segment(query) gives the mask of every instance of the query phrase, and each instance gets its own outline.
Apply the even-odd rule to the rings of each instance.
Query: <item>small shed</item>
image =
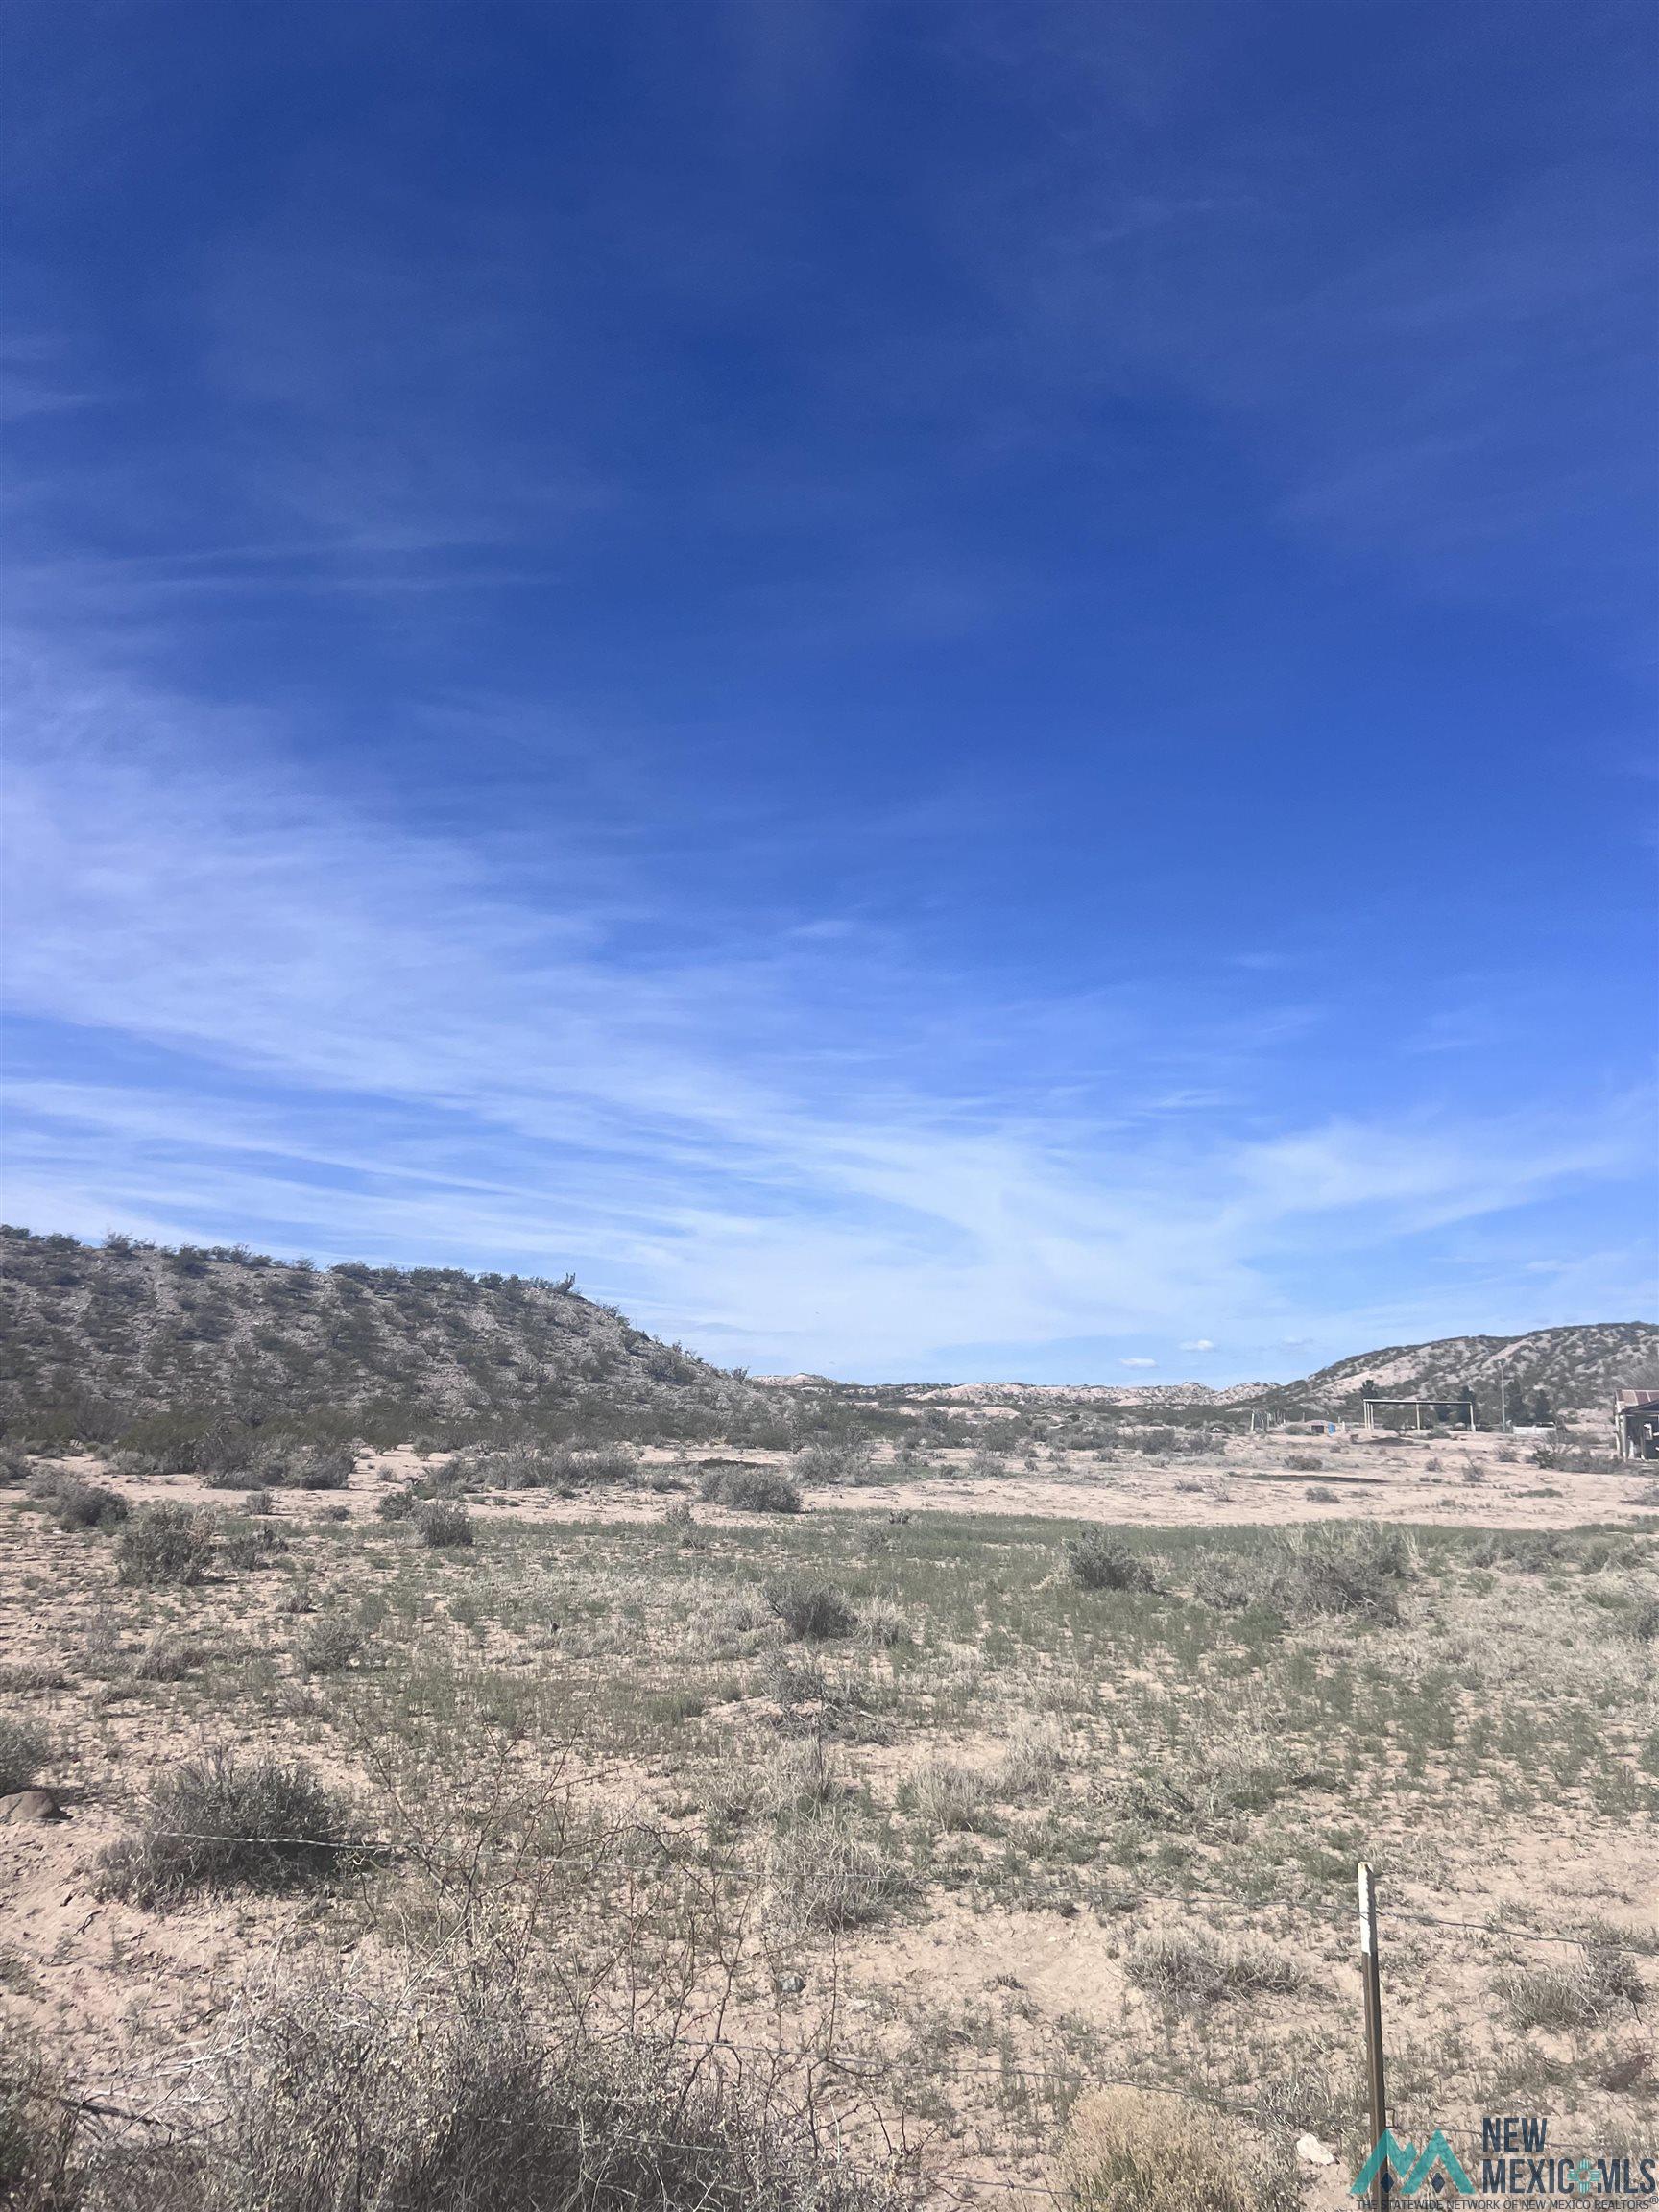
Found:
[[[1645,1460],[1659,1459],[1659,1389],[1621,1388],[1616,1393],[1614,1416],[1618,1455],[1623,1459]]]

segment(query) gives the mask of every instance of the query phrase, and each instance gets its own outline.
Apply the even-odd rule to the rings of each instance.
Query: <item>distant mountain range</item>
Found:
[[[1468,1335],[1377,1350],[1342,1359],[1299,1380],[1275,1383],[1257,1382],[1215,1387],[1192,1382],[1148,1383],[1043,1384],[1014,1382],[876,1386],[843,1385],[807,1374],[756,1379],[770,1389],[840,1393],[857,1399],[976,1407],[1054,1407],[1058,1402],[1172,1412],[1183,1408],[1267,1404],[1276,1411],[1304,1407],[1319,1413],[1358,1412],[1362,1384],[1374,1382],[1386,1396],[1457,1396],[1470,1389],[1483,1413],[1499,1408],[1499,1368],[1504,1369],[1509,1394],[1535,1402],[1541,1392],[1554,1410],[1605,1407],[1617,1387],[1646,1381],[1659,1385],[1659,1325],[1644,1322],[1568,1325],[1514,1336]]]

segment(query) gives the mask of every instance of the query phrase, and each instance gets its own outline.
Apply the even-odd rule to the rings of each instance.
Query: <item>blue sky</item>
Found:
[[[7,1217],[29,1225],[562,1274],[719,1360],[856,1376],[1148,1381],[1287,1375],[1375,1343],[1653,1310],[1654,14],[1646,7],[1556,4],[788,5],[22,2],[6,29]]]

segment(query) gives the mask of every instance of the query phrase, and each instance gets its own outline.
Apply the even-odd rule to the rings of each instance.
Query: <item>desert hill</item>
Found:
[[[693,1435],[716,1432],[768,1409],[754,1386],[633,1327],[613,1309],[580,1296],[570,1282],[429,1269],[280,1262],[237,1247],[170,1249],[113,1237],[98,1246],[8,1226],[0,1231],[0,1416],[9,1431],[108,1436],[143,1416],[218,1408],[244,1423],[320,1416],[381,1431],[504,1421]]]
[[[1361,1385],[1373,1381],[1390,1395],[1429,1395],[1472,1390],[1483,1416],[1498,1409],[1500,1368],[1505,1375],[1512,1407],[1517,1392],[1534,1400],[1541,1392],[1554,1410],[1608,1407],[1616,1387],[1659,1378],[1659,1324],[1634,1322],[1572,1324],[1515,1335],[1466,1335],[1382,1349],[1334,1362],[1278,1393],[1325,1411],[1358,1409]]]

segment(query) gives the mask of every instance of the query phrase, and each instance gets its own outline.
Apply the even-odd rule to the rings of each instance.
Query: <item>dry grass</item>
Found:
[[[288,1958],[348,1956],[381,1988],[421,1960],[451,1961],[454,1994],[477,1985],[531,1991],[521,2028],[562,2084],[613,2045],[683,2082],[709,2048],[795,2069],[780,2110],[835,2112],[862,2164],[879,2165],[885,2129],[928,2131],[941,2182],[1049,2178],[1071,2101],[1108,2076],[1249,2104],[1276,2156],[1309,2125],[1354,2160],[1352,1862],[1382,1844],[1387,1903],[1450,1918],[1630,1934],[1623,1974],[1652,1981],[1645,1864],[1659,1791],[1652,1647],[1635,1628],[1659,1593],[1659,1545],[1645,1531],[1509,1535],[1334,1524],[1297,1533],[1175,1527],[1104,1545],[1153,1570],[1081,1588],[1054,1522],[921,1511],[677,1517],[625,1485],[571,1515],[545,1483],[474,1503],[477,1546],[432,1549],[372,1508],[419,1471],[358,1467],[343,1525],[289,1487],[264,1522],[288,1546],[242,1560],[221,1522],[205,1580],[121,1581],[114,1537],[65,1531],[21,1496],[2,1505],[17,1569],[0,1607],[0,1657],[15,1719],[51,1737],[54,1781],[81,1786],[66,1824],[8,1832],[22,1910],[0,2005],[45,2021],[64,1970],[106,2009],[70,2028],[62,2063],[85,2081],[169,2060],[168,2002],[205,2008],[188,2031],[198,2046],[239,1984]],[[1647,2118],[1646,2092],[1599,2086],[1640,2045],[1643,2023],[1607,1956],[1583,1979],[1504,1979],[1482,1936],[1400,1924],[1389,1933],[1389,1998],[1403,2030],[1394,2085],[1405,2125],[1477,2117],[1500,2083],[1582,2141]],[[1158,2178],[1119,2160],[1078,2203],[1134,2203]],[[98,1858],[134,1799],[147,1810],[110,1857],[98,1919],[83,1932]],[[191,2210],[242,2203],[216,2164]],[[358,1859],[316,1848],[356,1835],[395,1844]],[[179,1766],[181,1750],[235,1741],[235,1758]],[[362,2111],[367,2142],[380,2139],[381,2084]],[[272,1837],[243,1859],[218,1836]]]
[[[1595,2028],[1619,2017],[1640,2014],[1646,1990],[1634,1960],[1618,1945],[1598,1944],[1565,1960],[1539,1966],[1507,1968],[1496,1978],[1496,1992],[1512,2026],[1523,2032],[1537,2029],[1567,2032]]]
[[[1090,2095],[1079,2103],[1066,2139],[1061,2163],[1063,2201],[1070,2212],[1278,2212],[1295,2202],[1297,2191],[1287,2162],[1273,2156],[1225,2111],[1203,2112],[1172,2098],[1116,2087]]]
[[[1145,1936],[1130,1953],[1126,1966],[1130,1981],[1149,1994],[1177,2008],[1213,2004],[1225,1999],[1290,1995],[1303,1988],[1307,1974],[1296,1960],[1259,1942],[1237,1945],[1190,1933]]]
[[[908,1888],[904,1873],[884,1848],[880,1838],[864,1827],[852,1811],[830,1809],[817,1818],[785,1826],[773,1839],[764,1858],[773,1921],[781,1932],[799,1935],[836,1933],[868,1926],[884,1918]]]

